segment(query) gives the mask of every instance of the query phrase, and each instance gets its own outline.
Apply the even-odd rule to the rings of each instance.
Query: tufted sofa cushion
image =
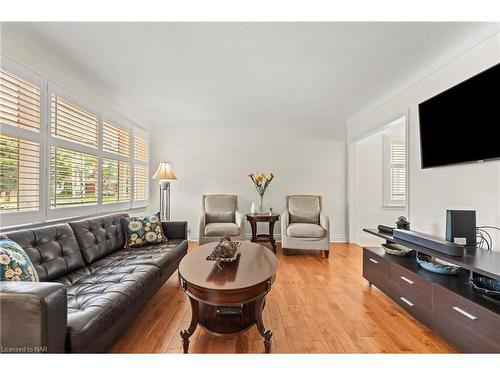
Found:
[[[52,226],[6,233],[6,236],[17,243],[24,249],[34,266],[41,281],[51,281],[72,271],[76,270],[85,266],[80,249],[71,227],[67,224],[61,224]]]
[[[69,223],[74,232],[84,258],[86,263],[90,264],[115,251],[124,247],[125,243],[125,236],[122,224],[121,219],[129,215],[121,213],[90,219],[77,221]]]
[[[158,244],[146,246],[138,248],[126,248],[117,251],[94,263],[95,266],[103,266],[111,267],[129,265],[149,265],[158,267],[159,270],[162,275],[167,271],[172,264],[177,264],[187,251],[187,241],[181,240],[171,240]]]
[[[122,319],[130,310],[134,310],[143,306],[149,297],[155,290],[155,284],[161,275],[158,267],[146,265],[131,265],[111,266],[107,264],[95,264],[70,273],[56,281],[63,284],[67,289],[68,309],[68,335],[67,350],[74,352],[83,352],[90,351],[96,340],[103,332],[107,332],[114,324]]]

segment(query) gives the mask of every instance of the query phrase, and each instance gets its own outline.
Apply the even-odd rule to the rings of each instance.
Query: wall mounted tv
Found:
[[[422,168],[427,168],[452,164],[487,160],[500,158],[500,63],[469,79],[419,104],[420,139]]]

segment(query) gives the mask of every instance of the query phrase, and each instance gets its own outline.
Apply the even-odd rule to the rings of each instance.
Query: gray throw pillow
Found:
[[[235,213],[232,211],[225,211],[223,212],[207,212],[205,213],[206,217],[206,223],[234,223],[235,221]]]

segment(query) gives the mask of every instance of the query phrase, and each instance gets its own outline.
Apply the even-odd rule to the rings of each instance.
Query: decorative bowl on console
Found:
[[[461,269],[461,267],[455,265],[444,261],[438,258],[432,257],[421,253],[417,253],[416,259],[418,264],[423,268],[431,272],[446,275],[454,275],[458,274]]]
[[[410,255],[413,251],[413,250],[404,246],[397,244],[391,243],[387,243],[389,244],[383,244],[381,245],[387,254],[398,256],[402,256],[402,257]]]
[[[475,291],[486,296],[500,301],[500,280],[498,280],[484,276],[478,275],[474,275],[471,281],[472,286]]]

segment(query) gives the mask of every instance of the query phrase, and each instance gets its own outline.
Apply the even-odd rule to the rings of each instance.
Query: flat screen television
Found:
[[[452,164],[480,161],[500,158],[500,63],[419,104],[420,139],[421,149],[421,162],[422,168],[428,168]]]

